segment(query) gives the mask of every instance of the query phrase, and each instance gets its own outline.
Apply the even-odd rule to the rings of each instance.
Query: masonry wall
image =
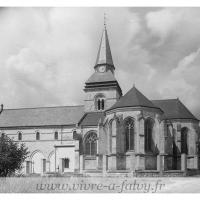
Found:
[[[171,121],[171,126],[167,132],[167,122],[159,120],[159,114],[150,110],[126,110],[108,114],[103,122],[97,126],[89,127],[80,127],[76,129],[77,134],[79,134],[82,139],[80,142],[73,139],[73,132],[76,127],[69,127],[61,128],[62,127],[47,128],[49,127],[41,128],[12,129],[0,130],[19,143],[25,143],[29,150],[30,151],[29,156],[26,161],[34,162],[34,172],[42,171],[42,162],[46,161],[46,171],[54,172],[58,167],[53,164],[55,160],[55,146],[63,145],[68,146],[75,145],[75,149],[73,165],[76,171],[79,171],[81,167],[85,170],[103,170],[103,155],[107,155],[107,170],[129,170],[134,171],[137,169],[144,170],[153,169],[157,169],[157,161],[156,154],[165,154],[165,170],[169,170],[173,169],[173,153],[172,149],[173,137],[179,151],[181,150],[180,141],[180,131],[177,130],[178,125],[181,124],[181,127],[187,127],[189,131],[187,140],[188,142],[187,168],[192,169],[198,169],[198,161],[197,146],[196,146],[199,136],[199,128],[198,124],[190,121]],[[125,138],[123,122],[128,117],[133,117],[135,120],[135,147],[133,151],[129,152],[125,152]],[[144,150],[144,120],[148,118],[149,116],[155,121],[153,133],[153,140],[155,148],[155,154],[149,155]],[[84,156],[84,140],[87,134],[92,131],[97,134],[97,156],[90,157]],[[179,157],[177,161],[177,169],[181,169],[181,161]],[[79,155],[83,155],[84,157],[83,162],[83,166],[80,166],[80,159]],[[22,141],[18,141],[18,132],[22,132]],[[58,140],[54,140],[54,134],[56,130],[58,133]],[[40,132],[40,140],[36,140],[36,132]],[[110,132],[110,122],[113,121],[112,128],[112,132]],[[26,165],[25,163],[23,171],[26,172]],[[31,167],[33,173],[33,164]]]
[[[120,97],[119,94],[116,89],[108,88],[106,89],[96,89],[92,91],[93,90],[87,91],[85,93],[85,98],[84,102],[85,106],[85,112],[91,112],[96,111],[95,103],[95,99],[96,95],[101,94],[103,94],[105,97],[105,110],[111,107],[119,98]]]
[[[158,111],[151,109],[135,110],[137,109],[132,109],[124,111],[119,110],[115,113],[110,113],[106,118],[107,123],[114,122],[116,127],[112,131],[112,135],[109,135],[107,148],[112,150],[108,155],[108,168],[111,170],[117,169],[124,170],[124,169],[128,170],[145,169],[152,169],[157,170],[157,154],[159,153],[160,143],[160,128],[159,115]],[[124,120],[128,117],[132,117],[135,122],[134,147],[135,147],[133,151],[125,152],[125,139],[124,124],[123,126]],[[150,118],[154,120],[154,127],[152,135],[153,143],[154,148],[152,154],[145,154],[144,149],[144,119],[148,119],[146,118]],[[139,155],[137,159],[137,155]]]
[[[98,155],[97,156],[86,156],[84,152],[85,147],[84,146],[84,141],[88,133],[93,132],[95,132],[97,135],[97,155],[98,153],[99,155],[99,141],[100,143],[99,136],[99,131],[98,127],[94,126],[91,126],[87,127],[81,128],[81,135],[82,139],[80,155],[83,155],[83,166],[80,166],[84,169],[82,170],[96,170],[98,169],[99,157]]]
[[[190,169],[197,169],[198,167],[198,158],[197,145],[199,134],[199,130],[198,123],[190,120],[172,120],[169,125],[169,122],[166,122],[165,127],[165,153],[169,154],[170,155],[167,159],[166,157],[167,168],[165,169],[181,169],[181,158],[180,160],[181,152],[181,130],[178,130],[178,125],[180,128],[184,128],[184,127],[188,129],[187,138],[188,153],[187,158],[187,168]],[[179,157],[174,162],[173,159],[173,151],[172,147],[173,143],[174,142],[177,148],[177,153]],[[175,164],[172,163],[175,162]],[[168,128],[167,126],[168,123]]]
[[[42,172],[42,162],[46,162],[46,172],[51,171],[51,172],[55,172],[55,168],[54,164],[55,160],[55,146],[60,145],[73,145],[77,142],[73,139],[73,131],[76,130],[77,133],[80,134],[80,130],[74,128],[76,127],[63,128],[59,127],[49,128],[39,128],[35,127],[37,128],[29,128],[23,129],[25,128],[7,129],[1,130],[1,132],[5,133],[5,134],[16,142],[23,143],[24,143],[27,148],[28,146],[29,156],[23,165],[24,169],[23,167],[22,173],[26,173],[26,162],[29,161],[33,165],[28,167],[30,168],[29,172],[33,173]],[[78,148],[78,155],[76,152],[75,160],[73,161],[75,166],[79,166],[79,144],[75,144]],[[18,142],[18,133],[21,132],[22,134],[22,140]],[[40,140],[36,140],[36,132],[40,132]],[[58,133],[58,138],[56,141],[54,138],[54,134],[56,130]],[[33,170],[33,166],[34,168],[36,170]]]

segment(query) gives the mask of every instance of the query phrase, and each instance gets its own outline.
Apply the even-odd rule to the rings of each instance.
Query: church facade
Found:
[[[199,121],[183,104],[179,99],[150,100],[146,97],[134,86],[123,96],[122,91],[118,82],[115,77],[115,68],[113,61],[106,26],[102,34],[96,62],[94,68],[94,72],[85,83],[84,90],[85,94],[84,105],[76,106],[45,107],[14,109],[1,109],[0,118],[0,130],[1,134],[5,134],[17,142],[24,143],[28,147],[29,155],[23,165],[22,173],[29,175],[32,174],[39,174],[41,175],[54,173],[67,174],[94,174],[105,175],[123,174],[154,173],[160,175],[167,173],[176,173],[185,174],[189,171],[199,169],[199,135],[200,137]]]

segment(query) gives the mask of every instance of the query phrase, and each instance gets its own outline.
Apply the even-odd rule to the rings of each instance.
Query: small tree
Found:
[[[3,134],[2,134],[0,138],[0,176],[3,177],[9,176],[13,174],[16,170],[20,170],[22,168],[22,164],[25,160],[29,152],[28,151],[24,144],[19,144],[15,142],[7,136]]]

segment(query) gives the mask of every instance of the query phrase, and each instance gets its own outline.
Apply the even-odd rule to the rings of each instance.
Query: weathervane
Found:
[[[106,13],[104,11],[104,26],[106,29],[106,22],[107,18],[106,17]]]

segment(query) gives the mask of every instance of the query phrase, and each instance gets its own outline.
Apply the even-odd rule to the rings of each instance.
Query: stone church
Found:
[[[194,171],[199,169],[199,121],[186,107],[179,99],[150,100],[140,91],[134,86],[125,94],[123,95],[119,84],[115,77],[115,68],[112,57],[106,26],[105,25],[102,35],[93,74],[87,80],[83,89],[85,93],[84,105],[72,106],[44,107],[12,109],[1,109],[0,118],[0,133],[5,134],[17,142],[24,143],[28,148],[30,153],[23,165],[22,173],[29,175],[35,174],[46,175],[55,173],[76,175],[77,174],[88,175],[113,176],[122,174],[131,175],[144,174],[159,175],[187,174],[188,171]]]

